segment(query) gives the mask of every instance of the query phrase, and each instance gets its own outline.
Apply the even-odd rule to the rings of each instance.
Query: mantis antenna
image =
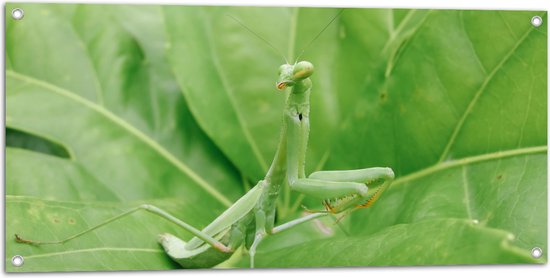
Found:
[[[234,20],[238,23],[244,28],[248,31],[255,36],[260,39],[268,45],[274,50],[285,60],[286,64],[289,64],[288,61],[282,52],[273,45],[267,40],[251,29],[239,19],[229,14],[225,14]],[[299,59],[304,53],[320,36],[345,10],[344,9],[340,9],[340,10],[317,34],[303,49],[298,56],[295,62],[295,63],[300,60]]]
[[[226,14],[226,15],[234,20],[238,23],[248,31],[255,36],[260,39],[268,45],[278,53],[285,61],[288,65],[288,61],[281,51],[274,46],[266,39],[261,36],[255,32],[247,26],[241,21],[235,17],[229,14]]]
[[[344,9],[340,9],[340,11],[326,24],[323,28],[303,49],[297,57],[296,62],[300,60],[299,59],[304,53],[313,43],[313,42],[317,40],[320,36],[336,19],[345,11]]]

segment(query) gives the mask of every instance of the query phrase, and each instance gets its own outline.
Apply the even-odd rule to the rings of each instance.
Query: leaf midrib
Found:
[[[484,91],[493,78],[502,68],[504,66],[526,39],[536,28],[529,26],[527,31],[516,43],[510,50],[507,54],[503,56],[501,60],[486,77],[481,85],[468,105],[466,109],[454,128],[450,138],[443,151],[438,161],[438,162],[442,162],[448,156],[449,152],[462,128],[466,120],[471,113]]]
[[[515,149],[484,154],[475,156],[465,157],[461,159],[454,160],[438,163],[432,166],[423,169],[398,178],[391,185],[394,186],[407,183],[411,181],[445,170],[457,167],[481,162],[490,160],[510,157],[520,155],[543,153],[547,152],[548,148],[546,144],[543,146],[538,146]]]
[[[42,87],[53,93],[54,93],[90,108],[127,131],[141,141],[150,147],[169,162],[197,183],[201,187],[209,193],[216,199],[229,208],[232,202],[191,169],[187,165],[177,158],[155,141],[145,134],[124,120],[102,106],[100,106],[68,90],[58,87],[54,84],[25,75],[12,70],[6,70],[6,76],[7,76]]]

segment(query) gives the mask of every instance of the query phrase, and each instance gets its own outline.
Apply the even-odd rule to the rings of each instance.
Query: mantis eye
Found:
[[[294,66],[293,73],[293,77],[298,80],[301,80],[309,77],[313,74],[314,70],[313,64],[309,62],[305,61],[301,61]]]

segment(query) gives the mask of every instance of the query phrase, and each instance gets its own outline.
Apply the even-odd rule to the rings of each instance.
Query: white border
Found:
[[[513,1],[491,0],[463,0],[461,1],[417,0],[413,2],[405,0],[386,0],[377,2],[371,1],[345,0],[332,1],[326,0],[264,0],[260,2],[256,0],[179,0],[181,1],[171,0],[154,1],[148,0],[132,0],[128,1],[114,0],[110,1],[106,0],[90,1],[77,0],[73,1],[59,0],[55,1],[41,0],[29,0],[25,1],[17,0],[1,2],[9,2],[34,3],[50,3],[54,2],[65,3],[95,3],[118,4],[138,4],[173,5],[226,5],[249,6],[303,6],[326,7],[352,7],[375,8],[411,8],[442,9],[481,9],[488,10],[492,9],[505,10],[547,10],[550,5],[543,0],[517,0]]]
[[[541,266],[533,265],[471,266],[404,267],[339,268],[321,269],[282,269],[260,270],[206,270],[127,272],[94,272],[41,274],[46,276],[79,277],[83,276],[88,277],[114,276],[121,277],[146,277],[152,275],[163,277],[214,277],[222,275],[227,278],[232,277],[254,276],[273,277],[305,275],[315,277],[339,277],[346,278],[359,277],[363,278],[380,277],[458,277],[462,278],[471,276],[498,277],[549,277],[550,271],[549,264]],[[108,3],[131,4],[164,4],[173,5],[177,4],[198,5],[234,5],[245,6],[249,5],[262,6],[308,6],[331,7],[397,8],[425,8],[448,9],[478,9],[489,10],[493,9],[506,10],[550,10],[550,0],[516,0],[512,1],[494,0],[464,0],[460,1],[422,0],[408,1],[404,0],[364,1],[342,0],[338,1],[318,0],[265,0],[260,3],[256,0],[212,0],[158,1],[160,2],[138,0],[126,1],[59,1],[55,2],[74,3]],[[3,97],[0,101],[0,113],[4,116],[4,102]],[[0,207],[4,216],[4,198],[0,198]],[[17,277],[32,277],[38,274],[18,274]],[[8,2],[53,2],[55,1],[10,1]],[[0,86],[4,89],[3,78],[0,78]],[[4,138],[0,136],[0,144],[4,146]],[[0,179],[4,180],[3,171],[0,171]],[[4,24],[4,13],[2,13],[2,24]],[[2,37],[2,47],[4,47],[4,37]],[[1,55],[2,65],[4,64],[3,55]],[[4,7],[6,1],[2,1]],[[3,236],[1,242],[3,246]]]

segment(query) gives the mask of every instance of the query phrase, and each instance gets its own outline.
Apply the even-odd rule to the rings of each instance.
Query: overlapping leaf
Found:
[[[91,215],[95,208],[112,207],[111,214],[144,202],[153,202],[166,209],[175,199],[181,206],[171,212],[197,226],[204,226],[241,194],[240,179],[232,166],[197,126],[189,111],[165,59],[164,48],[166,44],[159,7],[127,7],[80,5],[30,5],[17,5],[25,10],[25,20],[15,21],[8,17],[6,36],[6,56],[9,61],[6,76],[6,127],[59,143],[71,157],[65,159],[8,148],[7,152],[6,185],[8,214],[6,223],[8,227],[6,257],[10,258],[16,254],[40,258],[35,261],[27,260],[24,268],[14,268],[8,263],[9,271],[101,269],[155,269],[175,266],[161,253],[155,237],[165,226],[155,225],[152,219],[148,225],[161,228],[152,232],[142,229],[138,232],[110,225],[97,233],[119,238],[133,231],[132,242],[140,242],[157,251],[135,254],[130,251],[122,251],[121,264],[107,265],[100,253],[83,253],[75,258],[74,265],[60,266],[59,257],[46,255],[52,252],[81,252],[84,245],[102,250],[132,247],[129,241],[105,240],[83,239],[79,244],[40,248],[15,244],[13,234],[19,233],[28,238],[48,240],[40,223],[56,226],[51,239],[67,236],[104,219],[100,217],[86,216],[67,224],[68,215],[55,205],[41,208],[42,215],[33,218],[27,206],[63,201],[76,202],[74,206],[87,206]],[[63,223],[48,222],[53,214],[64,218]],[[25,203],[19,202],[19,196],[36,196]],[[130,223],[138,223],[142,220],[137,216]],[[25,148],[33,149],[32,144],[25,144]],[[7,12],[14,6],[8,5]]]
[[[427,221],[411,224],[399,224],[369,236],[352,237],[327,240],[319,240],[266,254],[259,259],[261,267],[308,267],[347,266],[388,266],[416,265],[481,264],[526,263],[532,263],[536,261],[528,254],[510,245],[510,236],[502,231],[479,228],[474,224],[463,219],[448,218],[439,220]],[[425,236],[441,229],[442,226],[449,230],[435,237]]]

